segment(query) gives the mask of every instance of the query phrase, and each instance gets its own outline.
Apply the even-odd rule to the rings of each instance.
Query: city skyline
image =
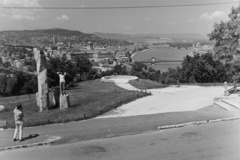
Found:
[[[203,0],[200,2],[196,0],[181,0],[180,2],[176,0],[117,0],[83,0],[79,1],[69,0],[6,0],[0,0],[0,7],[38,7],[42,8],[47,7],[76,7],[80,9],[24,9],[4,8],[0,8],[0,21],[1,19],[0,31],[9,30],[27,30],[38,29],[61,28],[72,30],[77,30],[86,33],[92,33],[96,32],[109,33],[136,34],[181,34],[190,33],[206,35],[212,31],[214,23],[217,23],[228,20],[228,15],[231,11],[231,7],[237,7],[240,3],[230,3],[234,0]],[[166,6],[168,5],[181,5],[178,7],[134,8],[96,9],[85,9],[91,7],[117,7],[150,6]],[[230,4],[195,6],[185,6],[183,5],[205,4],[209,3],[228,3]]]

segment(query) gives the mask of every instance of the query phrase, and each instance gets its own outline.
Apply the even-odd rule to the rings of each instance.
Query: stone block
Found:
[[[49,103],[48,90],[47,75],[47,71],[45,68],[43,71],[38,74],[38,98],[39,102],[40,112],[46,110],[48,110],[49,106],[48,101]]]
[[[36,95],[36,102],[38,107],[40,107],[40,103],[39,92],[37,92]]]
[[[6,127],[7,123],[6,121],[0,121],[0,128],[2,128]]]
[[[55,108],[59,106],[60,91],[59,87],[52,89],[49,93],[49,107],[51,108]]]
[[[36,95],[37,100],[37,104],[41,113],[43,111],[45,110],[48,110],[50,106],[49,105],[49,95],[48,86],[47,69],[47,63],[46,58],[43,52],[44,51],[39,50],[36,48],[33,49],[34,55],[34,57],[37,65],[38,83],[38,93]]]
[[[60,95],[60,109],[65,109],[69,108],[69,96],[67,95]]]
[[[49,92],[49,107],[50,109],[55,107],[56,105],[56,100],[54,94],[54,92]]]
[[[2,105],[0,105],[0,112],[3,112],[5,109],[6,108]]]

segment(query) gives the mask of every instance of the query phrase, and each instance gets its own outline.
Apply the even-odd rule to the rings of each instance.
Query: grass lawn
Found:
[[[0,113],[0,120],[7,120],[7,128],[11,128],[14,127],[13,109],[15,108],[17,103],[22,103],[23,107],[25,121],[24,126],[32,126],[48,124],[75,121],[92,118],[120,106],[122,104],[127,103],[141,97],[149,95],[150,94],[132,91],[128,91],[118,87],[113,83],[100,82],[100,79],[96,79],[98,80],[87,81],[79,83],[74,87],[70,88],[66,91],[70,98],[70,106],[67,110],[53,109],[39,113],[39,108],[37,108],[35,94],[30,95],[16,96],[12,97],[0,98],[0,105],[5,105],[5,111]],[[136,81],[135,84],[143,82],[141,81]]]
[[[128,82],[131,84],[131,85],[139,89],[145,90],[147,89],[160,88],[164,88],[168,86],[169,85],[166,85],[156,82],[149,80],[142,79],[138,79],[138,80]]]

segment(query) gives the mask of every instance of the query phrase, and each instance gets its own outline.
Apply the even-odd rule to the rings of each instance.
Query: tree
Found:
[[[127,71],[126,67],[121,64],[114,66],[113,72],[118,75],[124,75],[128,74]]]
[[[174,68],[176,69],[170,68],[169,67],[167,72],[163,72],[161,76],[161,82],[165,84],[178,84],[179,86],[181,75],[181,68],[179,67]]]
[[[210,40],[214,40],[215,42],[214,49],[215,57],[231,65],[230,73],[231,71],[234,76],[232,77],[236,77],[232,80],[234,81],[236,80],[235,78],[239,76],[239,72],[238,67],[239,69],[240,53],[240,5],[236,8],[232,7],[231,12],[229,15],[229,20],[225,22],[221,22],[218,24],[214,24],[214,29],[209,35]]]
[[[7,61],[8,62],[4,62],[3,65],[4,68],[9,68],[11,65],[11,63]]]
[[[0,59],[0,64],[1,66],[3,62],[1,56]]]
[[[4,93],[5,95],[10,96],[18,93],[19,92],[18,87],[20,87],[16,84],[18,84],[18,78],[14,76],[15,77],[8,77],[7,82],[7,83]]]
[[[147,70],[147,66],[145,64],[138,62],[134,62],[133,66],[132,67],[132,72],[142,72],[143,70]]]
[[[195,82],[202,83],[223,82],[227,80],[227,69],[224,64],[219,61],[214,59],[211,53],[208,53],[200,55],[198,54],[194,55],[194,57],[186,56],[182,64],[181,73],[181,75],[180,82],[195,83]]]
[[[0,75],[0,95],[4,95],[6,89],[7,83],[7,76],[6,75],[2,75],[1,77]]]
[[[77,72],[80,73],[85,73],[90,72],[90,71],[92,67],[92,65],[89,59],[84,57],[77,57],[75,61],[75,65],[77,69]]]
[[[82,58],[76,58],[74,62],[71,61],[66,59],[67,58],[58,59],[60,58],[50,58],[48,62],[48,71],[49,85],[50,87],[55,86],[57,86],[59,81],[59,77],[56,72],[62,71],[67,73],[66,78],[66,84],[68,84],[74,81],[74,78],[79,74],[81,75],[80,78],[82,80],[92,79],[97,76],[93,74],[98,74],[94,71],[92,71],[92,65],[88,58],[80,57]]]

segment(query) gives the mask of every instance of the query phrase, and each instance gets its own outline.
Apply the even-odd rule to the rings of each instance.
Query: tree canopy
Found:
[[[214,28],[212,32],[208,35],[210,39],[215,41],[214,50],[215,56],[220,59],[225,61],[226,62],[233,62],[233,63],[239,60],[240,52],[240,46],[239,48],[240,40],[240,5],[236,8],[232,7],[231,12],[229,15],[229,20],[224,22],[222,21],[219,23],[214,25]]]

